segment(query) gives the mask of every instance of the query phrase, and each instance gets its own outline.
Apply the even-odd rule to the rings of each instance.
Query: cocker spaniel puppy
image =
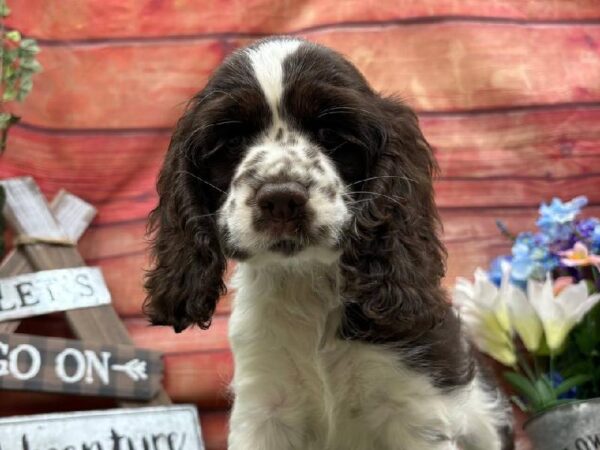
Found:
[[[355,67],[334,51],[299,39],[279,37],[261,41],[228,57],[200,93],[192,99],[173,135],[158,182],[159,204],[150,217],[155,265],[146,278],[146,310],[154,324],[169,324],[179,331],[193,324],[208,328],[218,300],[226,291],[222,279],[227,257],[237,261],[233,282],[235,296],[229,334],[236,367],[232,387],[235,398],[230,424],[229,450],[445,450],[456,449],[498,450],[512,448],[508,407],[496,389],[486,383],[441,285],[446,254],[439,237],[439,224],[431,184],[436,162],[412,111],[398,100],[376,94]]]

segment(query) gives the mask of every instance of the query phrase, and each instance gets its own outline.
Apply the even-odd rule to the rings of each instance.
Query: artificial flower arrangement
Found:
[[[596,218],[577,218],[588,201],[583,196],[564,203],[556,198],[540,207],[536,233],[522,232],[514,236],[501,221],[497,222],[501,232],[513,241],[512,254],[495,258],[488,271],[477,269],[473,282],[459,278],[453,291],[453,303],[460,315],[467,331],[478,349],[511,369],[503,374],[518,395],[513,396],[514,402],[524,411],[534,413],[577,399],[588,399],[600,396],[600,220]]]

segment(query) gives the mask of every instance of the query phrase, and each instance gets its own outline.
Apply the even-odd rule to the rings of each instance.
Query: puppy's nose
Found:
[[[280,222],[288,222],[298,218],[304,213],[304,207],[308,200],[308,191],[304,186],[296,182],[286,182],[284,183],[267,183],[260,187],[256,195],[256,200],[258,205],[265,217],[273,221]]]

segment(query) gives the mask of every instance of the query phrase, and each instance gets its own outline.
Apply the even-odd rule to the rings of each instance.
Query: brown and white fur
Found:
[[[232,282],[235,294],[229,334],[236,368],[231,387],[235,397],[230,423],[229,450],[503,450],[512,448],[508,407],[498,390],[485,380],[442,289],[445,253],[438,235],[439,224],[431,186],[436,164],[413,112],[398,100],[377,95],[351,63],[329,49],[295,38],[271,38],[230,55],[199,94],[192,99],[173,136],[158,183],[160,202],[151,217],[155,266],[147,275],[147,311],[154,324],[172,324],[177,331],[193,324],[208,328],[218,298],[226,291],[222,279],[227,257],[238,260]]]

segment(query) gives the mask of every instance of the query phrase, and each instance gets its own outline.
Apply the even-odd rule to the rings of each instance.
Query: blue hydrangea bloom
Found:
[[[495,284],[496,286],[500,286],[502,278],[503,273],[502,272],[502,263],[506,261],[506,262],[511,263],[512,259],[511,255],[504,255],[497,257],[491,262],[490,267],[488,272],[488,276],[489,280]]]
[[[549,204],[542,203],[539,209],[539,217],[536,223],[542,232],[548,236],[552,241],[565,241],[570,240],[572,231],[571,224],[584,206],[588,203],[588,199],[584,196],[578,196],[570,201],[563,203],[559,198],[553,198]]]
[[[525,232],[519,235],[515,241],[512,248],[512,267],[511,276],[517,281],[526,281],[529,277],[533,268],[533,261],[531,257],[532,237],[532,233]]]
[[[529,278],[543,279],[546,273],[551,271],[559,265],[559,258],[548,249],[549,241],[547,236],[541,233],[534,234],[529,232],[519,233],[512,247],[512,265],[511,278],[517,285],[524,285]]]
[[[565,380],[559,372],[553,371],[547,375],[551,382],[553,387],[556,388]],[[565,393],[558,396],[559,399],[575,399],[577,394],[577,387],[574,387]]]

